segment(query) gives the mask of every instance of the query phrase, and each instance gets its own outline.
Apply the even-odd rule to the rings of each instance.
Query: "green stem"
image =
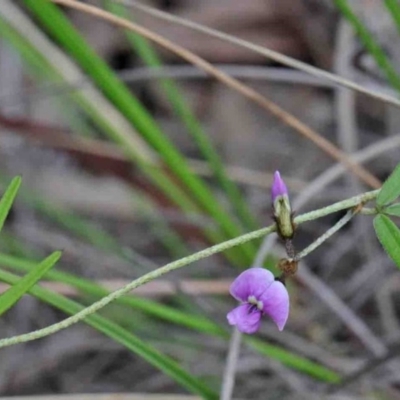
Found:
[[[296,255],[295,259],[300,260],[309,254],[317,248],[350,221],[355,214],[354,212],[350,211],[333,226],[329,229],[321,236],[311,244]]]
[[[313,211],[303,214],[295,218],[294,221],[297,224],[313,220],[326,216],[335,212],[351,208],[361,203],[365,203],[376,198],[380,190],[378,189],[373,191],[367,192],[333,204],[329,206]]]
[[[276,224],[272,225],[224,242],[198,252],[182,259],[169,263],[162,267],[146,274],[112,293],[70,317],[60,322],[38,330],[29,333],[0,340],[0,348],[24,342],[30,341],[50,335],[68,327],[84,319],[102,308],[117,299],[140,286],[160,277],[165,274],[215,254],[264,236],[276,231]],[[295,222],[299,224],[319,218],[344,209],[348,209],[373,199],[378,195],[379,190],[365,193],[331,205],[312,212],[306,213],[295,218]]]

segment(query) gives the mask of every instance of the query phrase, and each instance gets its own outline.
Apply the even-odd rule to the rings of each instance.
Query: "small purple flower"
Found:
[[[235,279],[230,288],[230,292],[232,296],[243,303],[227,314],[227,318],[230,325],[235,325],[239,331],[250,334],[255,333],[259,328],[261,320],[261,315],[268,314],[275,323],[280,331],[283,330],[289,315],[289,296],[286,288],[281,282],[276,280],[271,272],[263,268],[250,268],[242,273]]]
[[[285,183],[281,177],[279,171],[275,171],[274,176],[273,183],[271,188],[271,192],[272,202],[273,204],[277,198],[280,197],[288,196],[288,191],[287,187]]]

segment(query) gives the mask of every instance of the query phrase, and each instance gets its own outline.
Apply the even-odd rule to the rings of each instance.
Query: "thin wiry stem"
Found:
[[[311,244],[296,255],[295,259],[300,260],[305,257],[317,248],[323,243],[327,240],[338,231],[351,220],[355,213],[352,211],[350,211],[334,225],[329,229],[321,236]]]
[[[400,106],[400,101],[394,97],[386,95],[377,91],[372,91],[347,79],[312,66],[267,48],[244,40],[205,26],[198,23],[169,14],[137,2],[134,0],[113,0],[134,8],[158,18],[177,24],[181,25],[193,30],[205,33],[210,36],[216,37],[224,41],[229,42],[262,55],[279,63],[335,83],[337,85],[343,86],[378,99],[398,107]]]
[[[300,263],[298,271],[296,275],[300,282],[317,296],[321,302],[323,302],[345,325],[363,344],[374,356],[383,356],[387,351],[386,347],[382,341],[358,315],[325,283],[314,274],[309,269],[305,263]]]
[[[278,83],[292,83],[298,85],[304,85],[314,87],[320,87],[329,89],[336,88],[330,81],[326,81],[299,71],[282,69],[277,67],[268,67],[249,64],[238,65],[222,63],[215,63],[214,66],[225,73],[235,78],[240,79],[259,81],[270,81]],[[130,68],[115,72],[118,77],[124,82],[133,84],[141,82],[168,78],[182,80],[202,80],[212,78],[207,73],[192,65],[166,65],[156,69],[147,67],[140,67]],[[72,92],[78,91],[85,88],[92,83],[89,77],[84,77],[73,82],[65,83],[46,83],[36,87],[22,88],[19,90],[5,91],[0,94],[0,102],[9,108],[17,108],[22,106],[25,99],[30,100],[70,94]],[[366,80],[361,80],[363,87],[381,87],[377,84],[373,84]],[[386,91],[394,94],[395,92],[389,88],[385,88]],[[19,99],[23,95],[23,100]]]
[[[323,189],[343,175],[346,171],[343,165],[337,164],[322,172],[320,175],[307,185],[297,197],[293,203],[293,209],[298,210],[309,202],[314,197],[323,191]],[[369,146],[362,149],[350,156],[355,162],[363,163],[375,159],[385,152],[396,150],[400,145],[400,135],[398,134],[379,141],[375,142]]]
[[[348,209],[365,202],[375,199],[379,192],[379,190],[375,190],[373,191],[367,192],[333,204],[331,206],[325,207],[321,209],[313,211],[300,215],[293,220],[296,224],[316,219],[315,217],[319,218],[341,210]]]
[[[142,26],[96,7],[81,3],[74,0],[51,0],[55,3],[64,5],[91,15],[132,31],[165,48],[208,73],[224,84],[247,98],[279,119],[313,143],[333,158],[338,160],[362,180],[370,186],[374,188],[379,188],[381,184],[378,179],[363,167],[349,160],[348,156],[329,141],[292,115],[250,87],[224,73],[202,58],[180,46],[149,30]]]
[[[331,394],[339,391],[357,382],[361,378],[366,376],[370,373],[377,368],[394,359],[400,355],[400,343],[396,342],[388,347],[387,351],[382,355],[375,358],[371,359],[365,363],[363,367],[345,377],[339,384],[328,386],[326,392]]]
[[[228,355],[226,362],[226,366],[221,387],[221,391],[220,400],[231,400],[234,387],[236,371],[237,362],[238,362],[241,344],[241,338],[242,334],[235,327],[232,332]]]
[[[202,259],[227,250],[233,247],[238,246],[255,239],[268,235],[276,230],[275,223],[269,226],[246,234],[213,246],[176,261],[169,263],[162,267],[148,273],[117,290],[74,315],[60,322],[38,330],[29,333],[0,340],[0,348],[16,344],[30,341],[50,335],[68,327],[84,319],[88,316],[98,311],[118,298],[143,285],[168,273],[193,263]],[[319,218],[344,209],[349,209],[364,203],[375,198],[379,191],[377,190],[359,195],[328,206],[312,212],[300,215],[294,221],[299,224]]]

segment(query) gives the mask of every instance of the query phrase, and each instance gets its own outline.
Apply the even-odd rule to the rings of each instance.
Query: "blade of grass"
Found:
[[[395,89],[400,91],[400,77],[396,69],[392,64],[383,50],[366,26],[354,12],[349,3],[348,0],[333,0],[336,6],[342,14],[349,22],[353,27],[356,32],[368,51],[375,60],[375,61],[385,75],[388,81]]]
[[[92,78],[114,104],[138,130],[148,142],[159,154],[168,166],[194,196],[199,205],[210,214],[219,225],[227,237],[235,237],[242,232],[229,215],[220,205],[203,181],[192,173],[181,153],[176,149],[160,129],[152,117],[106,64],[101,60],[64,15],[55,5],[46,1],[24,0],[23,2],[41,23],[46,30],[63,45],[81,66]],[[243,261],[248,261],[254,253],[255,249],[254,244],[243,246],[240,251],[244,256]]]
[[[166,321],[172,323],[203,333],[227,339],[230,337],[230,331],[204,316],[198,316],[158,303],[154,301],[133,296],[125,296],[116,300],[116,303],[140,310],[148,314]],[[338,374],[331,370],[310,360],[295,354],[278,346],[267,343],[254,337],[246,336],[244,338],[245,342],[255,350],[265,356],[273,358],[290,367],[298,370],[322,381],[331,382],[337,382],[341,379]],[[55,270],[51,270],[45,275],[48,279],[67,284],[81,291],[82,293],[96,297],[104,297],[110,292],[101,286],[86,279],[68,273]],[[19,271],[25,272],[30,270],[35,265],[31,261],[19,259],[19,258],[0,253],[0,264],[6,267]]]
[[[56,251],[40,263],[35,266],[23,277],[15,284],[12,286],[4,293],[0,297],[0,316],[10,309],[14,304],[36,284],[57,262],[61,258],[62,252]]]
[[[400,35],[400,6],[398,2],[398,0],[384,0],[384,3],[386,7],[391,15],[399,33]]]
[[[10,211],[19,189],[22,181],[21,177],[19,176],[13,178],[2,197],[0,203],[0,232],[4,225],[6,219]]]
[[[168,50],[194,65],[205,71],[214,77],[220,82],[233,89],[276,117],[280,120],[311,141],[321,149],[335,159],[339,160],[343,163],[360,178],[372,187],[380,187],[380,181],[364,168],[354,162],[344,153],[338,148],[291,114],[247,85],[219,70],[202,58],[156,33],[138,24],[115,15],[98,7],[93,6],[82,3],[76,0],[50,0],[54,3],[67,6],[99,18],[137,33]]]
[[[11,4],[4,0],[1,5],[0,10],[0,34],[5,39],[18,51],[24,60],[28,70],[35,78],[41,81],[50,81],[57,84],[66,84],[71,83],[83,76],[80,72],[73,68],[72,64],[60,58],[60,53],[55,54],[49,50],[46,40],[37,30],[30,20],[13,4]],[[81,91],[71,91],[68,97],[68,100],[64,99],[63,104],[62,111],[68,108],[70,99],[74,101],[86,115],[95,126],[111,135],[119,127],[123,126],[121,119],[116,116],[116,112],[112,110],[111,104],[105,102],[100,93],[95,91],[90,86],[89,90]],[[135,140],[138,149],[142,150],[143,154],[149,154],[136,138]],[[56,68],[60,63],[64,65],[64,69]],[[30,33],[24,36],[24,30]],[[67,121],[73,126],[70,120]],[[129,128],[128,122],[126,125]]]
[[[263,341],[254,337],[246,336],[242,338],[248,345],[259,352],[259,353],[271,358],[279,360],[285,365],[297,370],[315,377],[322,381],[333,383],[339,383],[341,379],[340,375],[327,368],[321,366],[306,358],[293,354],[278,346],[272,345],[268,345]]]
[[[213,390],[208,387],[199,379],[195,377],[185,370],[176,362],[169,357],[159,352],[136,336],[109,320],[97,314],[93,314],[85,319],[86,323],[140,356],[151,364],[165,373],[192,393],[196,393],[206,399],[215,400],[217,396]],[[68,314],[73,315],[85,308],[78,303],[39,286],[35,286],[30,289],[29,293],[46,303]],[[12,285],[16,284],[19,280],[18,277],[5,271],[0,270],[0,280]]]
[[[135,267],[143,267],[147,270],[155,267],[154,264],[150,262],[144,257],[128,247],[124,247],[112,236],[105,231],[100,229],[94,224],[83,218],[61,209],[55,206],[51,203],[41,198],[37,195],[24,189],[20,194],[21,199],[30,206],[79,237],[87,242],[100,249],[113,253],[126,261],[135,263]],[[0,172],[0,183],[7,180]]]
[[[79,93],[73,95],[73,98],[93,120],[111,139],[121,144],[129,159],[137,164],[152,181],[176,204],[188,213],[195,212],[199,212],[198,208],[176,184],[170,177],[156,166],[149,164],[148,160],[143,155],[141,151],[141,147],[136,148],[135,143],[129,139],[130,128],[126,129],[123,123],[117,119],[110,117],[112,116],[116,117],[115,112],[108,111],[101,107],[99,109],[99,103],[103,104],[98,97],[96,101],[91,95],[80,97]],[[39,75],[53,79],[70,79],[59,74],[51,62],[60,58],[60,54],[54,55],[47,49],[45,53],[42,53],[33,46],[27,39],[31,39],[36,35],[31,34],[28,38],[23,37],[4,20],[0,18],[0,30],[3,37],[7,38],[20,52],[23,57],[33,66],[35,71],[39,71]],[[245,265],[245,261],[241,257],[237,250],[224,254],[234,263]],[[6,13],[8,19],[18,26],[24,26],[24,30],[32,23],[23,16],[19,15],[15,21]],[[225,237],[215,230],[210,230],[206,233],[211,241],[215,242],[222,241]],[[0,12],[5,15],[4,3],[1,4]],[[15,14],[16,8],[11,8],[11,16]],[[69,60],[63,59],[63,64],[69,63]],[[17,7],[8,3],[7,3],[9,7]]]
[[[206,318],[197,317],[174,308],[163,305],[149,299],[143,299],[139,297],[131,296],[125,296],[117,300],[117,303],[145,312],[155,317],[201,332],[209,334],[216,334],[220,335],[225,331]],[[67,284],[77,289],[83,293],[98,298],[103,297],[110,293],[107,289],[91,281],[66,272],[55,270],[51,270],[44,276],[50,280]],[[34,267],[35,263],[31,261],[22,259],[8,255],[0,253],[0,264],[6,267],[22,272],[29,272]]]
[[[214,174],[221,186],[224,190],[243,226],[247,229],[257,229],[258,225],[255,220],[254,216],[250,211],[235,183],[228,177],[224,165],[207,134],[204,131],[200,123],[189,107],[187,102],[176,83],[172,79],[162,78],[160,80],[161,86],[167,97],[175,112],[181,119],[203,155],[208,162]],[[162,66],[162,62],[152,45],[144,38],[134,32],[125,30],[126,35],[129,41],[132,45],[137,53],[147,66],[154,68],[158,68]],[[133,19],[126,7],[111,0],[105,0],[106,8],[116,15],[129,19]]]

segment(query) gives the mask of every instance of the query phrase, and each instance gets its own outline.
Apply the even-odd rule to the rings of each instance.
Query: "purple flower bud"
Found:
[[[280,175],[279,171],[274,172],[274,178],[273,183],[271,189],[271,194],[273,206],[273,212],[275,220],[277,224],[277,229],[280,236],[284,239],[289,239],[293,237],[294,233],[294,225],[292,219],[291,205],[290,204],[287,187]]]
[[[259,328],[262,315],[268,315],[275,323],[280,331],[283,330],[289,315],[289,296],[286,288],[281,282],[276,280],[271,272],[262,268],[250,268],[242,273],[235,279],[230,288],[230,292],[233,297],[243,303],[227,314],[227,318],[230,325],[235,325],[239,331],[250,334],[255,333]]]
[[[288,190],[285,183],[281,177],[279,171],[275,171],[274,176],[273,183],[271,188],[271,192],[272,202],[274,203],[277,198],[279,197],[288,196]]]

